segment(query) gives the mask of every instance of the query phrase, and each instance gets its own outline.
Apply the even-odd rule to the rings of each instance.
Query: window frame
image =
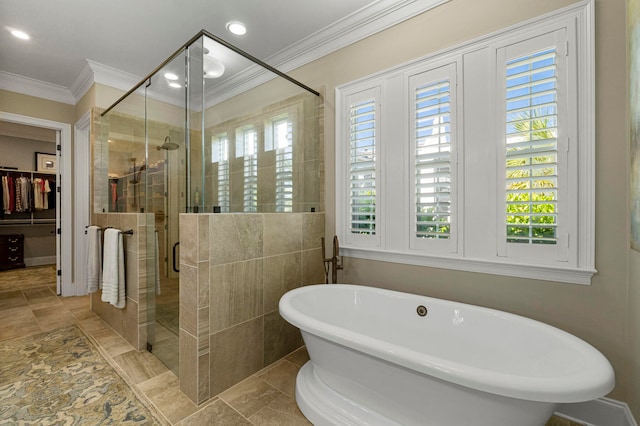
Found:
[[[336,88],[336,231],[342,242],[341,254],[357,258],[569,283],[590,285],[595,269],[595,118],[594,6],[592,0],[586,0],[498,31],[341,86]],[[569,201],[566,211],[573,218],[571,234],[561,245],[567,248],[566,259],[556,260],[529,258],[521,254],[500,255],[498,226],[501,206],[498,175],[504,168],[499,166],[500,132],[496,123],[499,112],[496,77],[498,49],[514,43],[563,28],[567,28],[568,72],[576,77],[567,88],[571,100],[580,99],[569,127],[574,127],[567,146],[568,152],[567,174],[570,192],[575,197]],[[464,111],[460,116],[466,122],[459,129],[460,144],[467,151],[469,141],[463,136],[478,130],[483,116],[493,122],[483,136],[494,148],[487,175],[481,178],[492,186],[485,202],[494,218],[486,229],[480,229],[477,206],[480,196],[471,191],[479,169],[466,155],[473,155],[473,150],[458,157],[459,169],[457,174],[461,192],[458,201],[460,233],[458,251],[451,253],[420,252],[410,247],[410,175],[408,171],[409,151],[409,117],[407,76],[417,69],[432,69],[439,64],[453,61],[458,57],[488,64],[487,69],[477,76],[467,74],[467,62],[463,62],[463,71],[458,77],[458,89]],[[380,162],[384,164],[379,174],[379,207],[377,211],[380,233],[378,242],[374,244],[354,240],[347,232],[348,198],[344,186],[348,175],[345,165],[345,112],[348,94],[373,88],[380,87],[381,117]],[[388,94],[399,87],[403,89],[405,100],[399,101]],[[478,118],[470,116],[467,108],[481,108],[481,104],[485,109]],[[399,222],[407,231],[401,235],[391,232]],[[478,103],[478,93],[484,93],[488,101]],[[393,158],[384,155],[388,152],[402,151]],[[403,112],[389,120],[389,111]],[[403,128],[393,125],[398,121],[403,121]],[[397,140],[405,141],[403,148],[397,145]],[[397,174],[398,166],[406,172]]]

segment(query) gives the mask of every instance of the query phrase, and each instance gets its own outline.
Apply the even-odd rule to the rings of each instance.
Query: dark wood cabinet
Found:
[[[16,269],[25,267],[24,258],[24,234],[9,234],[7,235],[0,235],[0,270]]]

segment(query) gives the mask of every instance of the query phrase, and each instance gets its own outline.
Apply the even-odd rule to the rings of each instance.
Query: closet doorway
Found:
[[[55,263],[56,293],[63,296],[77,295],[73,280],[73,238],[71,193],[70,180],[72,167],[70,161],[64,162],[65,157],[71,159],[71,126],[68,124],[8,113],[0,112],[0,131],[3,141],[0,151],[4,153],[0,158],[1,174],[8,177],[30,180],[31,191],[40,191],[38,205],[36,206],[33,192],[28,207],[22,202],[17,201],[13,192],[13,204],[8,206],[2,205],[4,215],[0,220],[0,234],[24,235],[17,246],[7,250],[22,251],[22,256],[15,254],[10,257],[9,261],[20,257],[24,266],[37,266]],[[76,253],[82,253],[79,247]],[[20,204],[18,209],[16,203]]]

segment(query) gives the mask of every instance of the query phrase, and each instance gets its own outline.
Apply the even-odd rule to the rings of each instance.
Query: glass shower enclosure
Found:
[[[145,213],[148,231],[144,239],[145,253],[139,261],[144,264],[145,275],[139,277],[139,290],[146,300],[143,314],[146,325],[147,348],[178,375],[180,302],[179,263],[180,244],[179,215],[183,213],[246,213],[323,211],[321,176],[323,156],[319,127],[321,106],[319,93],[211,34],[202,30],[108,109],[100,113],[94,145],[94,212],[99,213]]]

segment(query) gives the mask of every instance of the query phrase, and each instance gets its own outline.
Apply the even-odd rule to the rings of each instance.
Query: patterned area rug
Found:
[[[75,325],[46,333],[0,342],[0,424],[75,425],[130,424],[165,424],[151,411],[107,362],[83,333]]]
[[[52,286],[55,291],[56,281],[56,265],[46,265],[42,266],[37,266],[12,270],[0,271],[0,291],[23,289],[43,286],[48,285]]]

